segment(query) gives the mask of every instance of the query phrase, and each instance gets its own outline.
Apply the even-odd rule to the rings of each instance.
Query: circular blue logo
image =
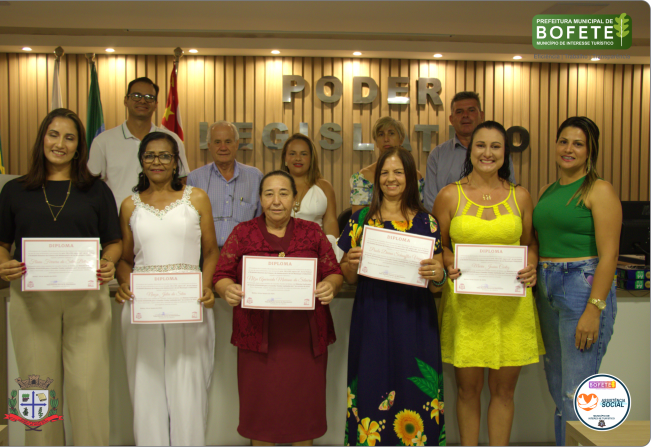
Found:
[[[626,419],[630,411],[631,400],[629,391],[623,382],[616,377],[608,374],[595,374],[585,379],[577,388],[574,397],[574,410],[579,420],[585,425],[593,430],[606,431],[616,428]]]

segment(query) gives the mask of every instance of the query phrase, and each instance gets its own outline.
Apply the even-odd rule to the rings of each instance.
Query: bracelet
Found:
[[[105,256],[103,256],[99,259],[101,260],[105,260],[109,262],[114,263],[111,259]]]
[[[446,281],[448,276],[447,273],[447,271],[444,267],[443,270],[444,274],[442,279],[439,283],[433,280],[430,281],[437,287],[440,287],[444,285]]]
[[[0,280],[1,279],[6,282],[10,282],[9,278],[7,277],[9,276],[0,276]]]

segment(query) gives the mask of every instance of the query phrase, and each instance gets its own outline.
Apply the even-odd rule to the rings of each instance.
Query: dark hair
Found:
[[[128,84],[127,95],[129,95],[132,87],[135,83],[142,82],[152,85],[155,91],[156,97],[158,96],[159,90],[159,86],[155,84],[152,80],[147,77],[141,77],[133,80]]]
[[[30,167],[28,173],[21,181],[25,182],[25,188],[29,190],[33,190],[38,188],[47,184],[47,174],[46,159],[44,153],[44,140],[48,129],[56,117],[70,119],[75,125],[78,133],[76,153],[71,161],[70,172],[70,176],[73,186],[86,192],[100,176],[94,176],[87,168],[88,152],[85,129],[83,124],[75,112],[64,108],[59,108],[50,112],[41,123],[37,135],[31,154]]]
[[[585,200],[599,176],[596,170],[596,166],[599,149],[599,140],[600,132],[598,126],[590,119],[586,117],[570,117],[563,122],[557,131],[556,140],[557,143],[563,130],[568,127],[572,127],[580,129],[584,134],[586,138],[587,156],[585,169],[586,175],[582,184],[570,199],[567,204],[569,204],[578,194],[579,198],[576,204],[577,207]]]
[[[172,189],[176,191],[183,189],[183,184],[179,177],[179,170],[183,167],[182,162],[179,156],[179,151],[177,142],[170,134],[163,132],[151,132],[144,137],[139,146],[138,159],[140,163],[141,167],[143,167],[143,162],[142,157],[148,146],[151,142],[158,140],[165,140],[170,144],[176,163],[176,169],[174,170],[171,185]],[[142,192],[148,189],[150,185],[149,180],[142,170],[139,174],[138,184],[132,188],[132,192]]]
[[[411,153],[402,146],[389,148],[378,159],[375,172],[373,188],[373,194],[369,211],[367,215],[370,219],[377,213],[379,219],[383,220],[381,214],[381,205],[383,198],[383,193],[379,185],[381,172],[384,164],[389,157],[396,156],[400,159],[403,165],[405,175],[406,183],[401,199],[401,212],[408,221],[408,211],[423,212],[430,214],[424,207],[420,199],[418,184],[418,173],[414,159]]]
[[[290,181],[292,193],[295,197],[297,194],[297,190],[295,182],[293,178],[289,173],[282,170],[275,170],[264,175],[260,182],[259,187],[259,196],[262,196],[263,186],[264,182],[270,177],[275,176],[280,176],[284,177]]]
[[[493,121],[485,121],[477,126],[473,132],[471,138],[469,145],[467,149],[466,156],[463,167],[463,171],[459,179],[461,179],[469,175],[473,170],[473,166],[470,157],[475,136],[478,131],[482,129],[491,129],[498,130],[502,135],[504,139],[504,161],[502,166],[498,170],[498,177],[507,181],[509,181],[510,173],[509,161],[510,157],[510,145],[507,139],[506,129],[500,123]]]
[[[288,147],[291,142],[299,140],[305,142],[309,149],[310,153],[310,166],[307,174],[308,182],[308,187],[314,185],[322,176],[320,172],[318,160],[318,155],[314,144],[310,138],[300,133],[295,133],[285,141],[281,155],[281,170],[289,173],[288,167],[285,163],[285,159],[288,149]]]
[[[469,99],[473,99],[477,101],[479,108],[480,112],[481,110],[481,103],[480,98],[478,93],[470,91],[462,91],[464,92],[460,92],[456,93],[452,99],[451,104],[451,113],[452,113],[454,106],[453,108],[454,103],[463,100]]]

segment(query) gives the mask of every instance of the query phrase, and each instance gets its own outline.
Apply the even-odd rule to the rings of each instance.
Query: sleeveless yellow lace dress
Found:
[[[539,355],[545,354],[535,302],[530,287],[525,297],[516,297],[455,294],[452,280],[448,280],[443,291],[440,313],[442,360],[457,367],[485,367],[496,369],[506,366],[519,366],[539,362]],[[496,245],[519,245],[522,232],[522,221],[513,186],[505,200],[495,205],[483,206],[476,204],[467,198],[461,185],[457,183],[459,199],[457,209],[451,222],[450,233],[453,248],[458,243]]]

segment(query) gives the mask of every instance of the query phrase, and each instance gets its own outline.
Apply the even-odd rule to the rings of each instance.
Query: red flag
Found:
[[[167,99],[165,113],[162,122],[162,126],[177,134],[180,139],[184,141],[178,96],[177,85],[177,67],[175,62],[170,79],[170,87]]]

